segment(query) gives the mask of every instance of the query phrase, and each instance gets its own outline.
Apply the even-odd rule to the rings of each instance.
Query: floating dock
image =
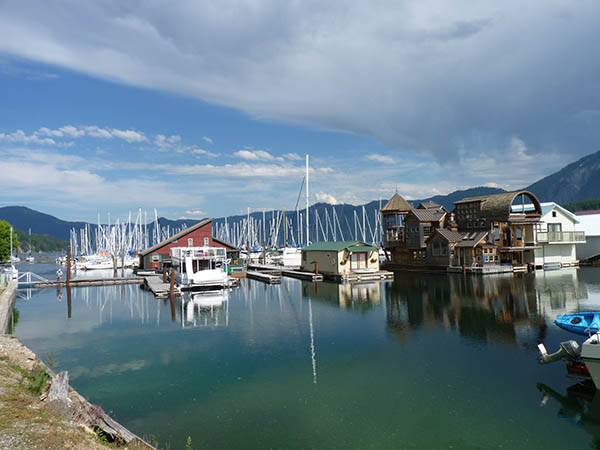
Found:
[[[266,272],[272,274],[279,274],[280,277],[285,276],[304,280],[313,281],[323,281],[323,275],[310,272],[305,272],[295,268],[291,268],[283,266],[270,265],[256,264],[250,264],[248,268],[261,273]],[[251,275],[247,277],[252,278]]]
[[[137,277],[127,277],[125,278],[109,278],[87,279],[74,279],[70,280],[70,287],[99,286],[134,284],[143,284],[145,279]],[[47,288],[54,287],[66,287],[67,284],[65,280],[55,281],[31,281],[31,283],[19,281],[19,287]]]
[[[166,283],[162,281],[162,277],[157,275],[152,275],[143,277],[143,281],[146,287],[158,298],[165,298],[169,296],[170,292],[170,283]],[[174,287],[175,295],[179,295],[179,289],[176,287]]]
[[[246,277],[252,279],[258,280],[270,284],[281,284],[281,272],[255,271],[246,271]]]
[[[327,274],[326,277],[328,279],[339,282],[353,282],[370,281],[374,281],[390,279],[394,280],[394,273],[389,271],[377,271],[375,272],[348,272],[341,274],[337,275]]]

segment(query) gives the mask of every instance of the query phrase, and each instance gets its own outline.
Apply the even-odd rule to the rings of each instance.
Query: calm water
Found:
[[[600,310],[600,269],[585,268],[524,275],[482,278],[398,273],[394,282],[347,287],[326,283],[315,284],[284,278],[282,286],[269,286],[246,279],[224,299],[203,298],[204,304],[222,302],[221,306],[191,307],[188,298],[176,301],[174,308],[136,286],[73,288],[69,319],[66,290],[58,301],[56,290],[22,291],[16,306],[20,316],[14,333],[41,356],[54,355],[57,369],[70,371],[72,385],[139,435],[154,436],[163,447],[184,448],[189,435],[195,448],[296,448],[533,449],[600,448],[600,394],[587,390],[577,393],[562,364],[538,366],[536,344],[542,340],[554,352],[560,342],[574,337],[551,324],[555,315],[575,310]],[[39,265],[33,271],[53,273],[56,267]]]

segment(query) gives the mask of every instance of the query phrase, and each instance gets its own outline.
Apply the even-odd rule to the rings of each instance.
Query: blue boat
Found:
[[[580,313],[575,313],[560,315],[554,321],[557,326],[567,331],[581,335],[587,335],[597,333],[600,329],[600,312],[582,312]]]

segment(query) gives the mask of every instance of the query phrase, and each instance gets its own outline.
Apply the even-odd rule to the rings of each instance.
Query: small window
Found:
[[[557,212],[556,211],[552,211],[552,217],[557,217]]]
[[[188,238],[188,247],[193,247],[193,238]]]
[[[204,239],[204,246],[209,246],[209,239],[210,238],[206,237]]]

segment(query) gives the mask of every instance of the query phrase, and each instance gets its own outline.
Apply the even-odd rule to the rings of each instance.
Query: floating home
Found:
[[[554,203],[541,204],[535,195],[527,191],[515,191],[504,193],[466,198],[454,203],[455,207],[452,213],[432,202],[424,203],[413,209],[397,192],[382,209],[383,223],[386,228],[384,236],[384,246],[390,267],[423,270],[433,270],[466,271],[478,273],[502,273],[554,266],[562,267],[576,264],[575,244],[585,238],[582,234],[575,232],[576,217]]]
[[[178,247],[217,247],[226,249],[227,257],[233,260],[237,260],[239,256],[239,250],[233,246],[213,237],[212,234],[212,219],[210,218],[201,221],[191,226],[163,241],[147,249],[140,253],[140,267],[145,270],[159,270],[165,265],[171,265],[171,249]]]
[[[366,279],[380,279],[393,275],[388,272],[380,272],[379,265],[378,249],[374,246],[360,241],[337,241],[335,242],[316,242],[302,249],[302,260],[301,271],[308,272],[317,272],[327,278],[339,281],[346,281]]]
[[[577,212],[576,216],[579,222],[576,226],[576,230],[579,231],[584,232],[586,240],[585,242],[580,242],[576,244],[576,249],[579,260],[594,263],[600,262],[600,210],[596,210],[592,211],[585,211]]]

